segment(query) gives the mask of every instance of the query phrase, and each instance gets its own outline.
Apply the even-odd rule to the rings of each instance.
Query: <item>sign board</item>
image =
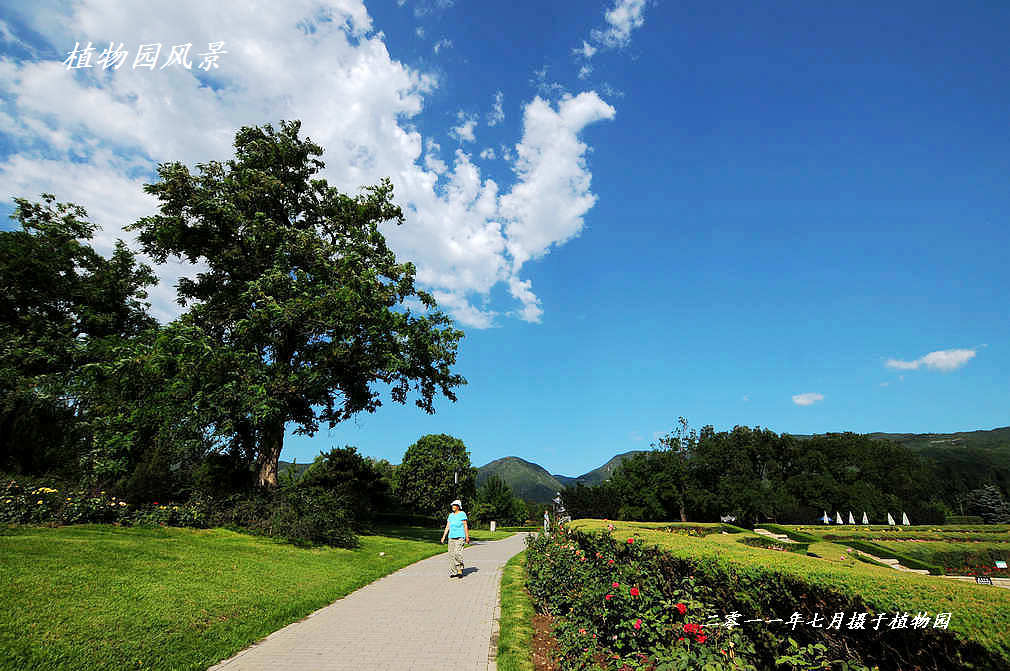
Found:
[[[495,532],[496,526],[496,521],[491,521],[490,524],[490,532],[493,534]]]
[[[1007,562],[1002,560],[996,560],[995,563],[995,568],[1004,569],[1008,568],[1007,567]]]
[[[987,576],[976,576],[975,580],[977,584],[988,585],[993,585],[992,579]]]

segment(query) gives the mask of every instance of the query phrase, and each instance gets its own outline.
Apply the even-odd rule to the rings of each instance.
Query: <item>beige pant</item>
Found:
[[[450,538],[448,541],[449,571],[449,575],[455,575],[463,569],[463,550],[465,538]]]

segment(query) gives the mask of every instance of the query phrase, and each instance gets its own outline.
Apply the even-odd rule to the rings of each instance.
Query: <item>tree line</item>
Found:
[[[873,524],[885,523],[887,513],[907,512],[913,523],[942,523],[951,516],[974,515],[986,522],[1010,522],[1010,510],[1005,499],[1007,492],[999,486],[1006,474],[992,472],[983,478],[951,478],[951,463],[920,455],[892,442],[852,433],[827,434],[801,438],[764,429],[738,426],[729,431],[715,431],[710,425],[696,432],[682,417],[678,426],[655,444],[653,450],[626,459],[609,480],[591,488],[580,484],[563,492],[564,504],[573,518],[586,517],[649,521],[718,521],[729,514],[745,525],[758,522],[815,523],[827,512],[854,512],[858,520],[865,510]]]

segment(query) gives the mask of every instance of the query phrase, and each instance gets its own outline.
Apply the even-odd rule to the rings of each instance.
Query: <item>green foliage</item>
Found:
[[[261,485],[274,485],[286,424],[293,423],[299,433],[313,435],[324,421],[331,427],[361,411],[374,412],[382,403],[374,384],[388,385],[393,401],[404,404],[412,391],[418,395],[416,405],[431,414],[437,393],[455,401],[454,390],[466,381],[452,371],[461,334],[428,294],[414,287],[414,265],[398,262],[378,228],[384,222],[404,223],[403,212],[393,201],[393,187],[387,179],[354,197],[342,194],[315,175],[323,168],[321,146],[299,136],[300,122],[281,122],[280,126],[243,127],[236,134],[234,159],[197,164],[197,175],[178,162],[159,165],[159,181],[144,188],[159,200],[161,213],[141,219],[131,226],[146,253],[160,263],[174,256],[205,263],[208,269],[195,278],[181,278],[178,287],[179,301],[189,307],[178,322],[197,331],[207,348],[189,378],[199,409],[213,417],[212,427],[242,453],[255,456]],[[415,299],[426,309],[420,314],[402,306]]]
[[[335,448],[326,453],[320,453],[298,481],[299,486],[316,486],[330,491],[348,503],[359,526],[367,523],[374,519],[376,513],[387,511],[391,505],[391,492],[389,480],[375,462],[360,455],[355,447],[347,446],[343,448]]]
[[[946,518],[945,524],[952,525],[980,525],[985,523],[982,517],[974,515],[951,515]]]
[[[87,221],[83,207],[57,202],[52,194],[43,194],[40,203],[17,198],[13,216],[21,228],[0,233],[0,372],[0,468],[30,475],[56,470],[67,476],[77,473],[78,455],[89,439],[84,423],[90,418],[89,410],[73,390],[79,368],[100,358],[105,341],[128,340],[157,324],[147,312],[145,288],[157,281],[150,267],[136,262],[135,255],[119,240],[110,259],[99,255],[89,243],[99,227]]]
[[[654,450],[624,460],[608,482],[592,488],[575,486],[562,493],[566,506],[577,517],[613,518],[639,521],[682,520],[714,521],[729,513],[735,515],[740,524],[782,521],[808,522],[820,516],[821,509],[864,510],[879,520],[890,510],[904,510],[923,523],[941,522],[947,513],[946,503],[938,499],[939,487],[930,463],[898,445],[853,434],[827,434],[801,440],[765,429],[736,426],[732,431],[716,432],[710,425],[695,433],[682,417],[676,430],[660,439]]]
[[[234,452],[229,451],[224,453],[212,453],[207,455],[195,470],[194,477],[194,486],[197,492],[207,496],[213,496],[226,497],[236,493],[249,490],[253,483],[253,473],[248,462]]]
[[[514,497],[512,491],[502,478],[492,474],[484,480],[477,493],[476,505],[471,508],[472,516],[477,520],[485,523],[493,520],[502,525],[520,524],[525,520],[527,511],[526,504],[520,499]]]
[[[471,466],[469,453],[462,441],[447,434],[430,434],[422,437],[407,449],[402,462],[395,470],[395,494],[400,503],[409,510],[425,515],[444,518],[448,513],[450,501],[459,498],[463,503],[465,511],[474,501],[476,490],[476,469]]]
[[[746,536],[737,541],[750,546],[789,552],[796,552],[806,554],[810,544],[797,542],[791,543],[786,543],[770,538],[759,536]]]
[[[966,497],[966,507],[969,514],[981,517],[987,524],[1003,524],[1010,523],[1010,505],[1006,502],[998,489],[993,484],[987,484],[980,488],[970,491]]]

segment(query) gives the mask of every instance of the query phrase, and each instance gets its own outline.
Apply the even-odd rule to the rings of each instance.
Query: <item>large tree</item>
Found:
[[[219,385],[200,394],[201,402],[218,410],[217,431],[231,434],[242,452],[255,454],[260,485],[276,485],[277,464],[283,445],[286,424],[294,423],[296,433],[312,435],[323,421],[331,427],[361,411],[372,412],[382,404],[375,383],[388,387],[393,400],[404,404],[412,389],[417,393],[417,406],[432,414],[437,393],[456,401],[453,389],[466,381],[451,371],[462,334],[438,308],[431,295],[414,287],[414,264],[398,262],[378,228],[384,222],[404,223],[402,209],[393,202],[393,187],[387,179],[352,198],[316,176],[323,167],[321,146],[299,136],[300,122],[281,122],[280,126],[244,127],[236,134],[234,159],[197,164],[197,175],[177,161],[158,166],[159,181],[144,188],[160,200],[160,213],[133,224],[144,250],[159,263],[172,256],[207,265],[196,277],[179,279],[177,300],[188,309],[180,320],[203,331],[222,355],[218,365],[207,364],[221,379],[245,381],[239,395],[234,385]],[[416,302],[425,307],[418,313],[406,307]],[[242,365],[243,370],[226,371],[232,365]]]
[[[117,241],[111,257],[101,256],[89,243],[99,227],[88,221],[86,211],[78,205],[57,202],[54,195],[43,194],[40,203],[17,198],[13,217],[20,225],[18,229],[0,232],[0,467],[30,472],[72,466],[87,434],[81,421],[87,408],[72,389],[81,367],[104,358],[108,343],[128,341],[157,325],[147,312],[145,287],[157,282],[150,268],[140,263],[122,241]]]
[[[395,470],[395,493],[400,502],[409,509],[427,515],[448,514],[451,500],[458,498],[463,502],[464,508],[469,507],[475,502],[477,469],[471,466],[469,454],[462,440],[446,434],[425,435],[408,448],[401,463]]]

